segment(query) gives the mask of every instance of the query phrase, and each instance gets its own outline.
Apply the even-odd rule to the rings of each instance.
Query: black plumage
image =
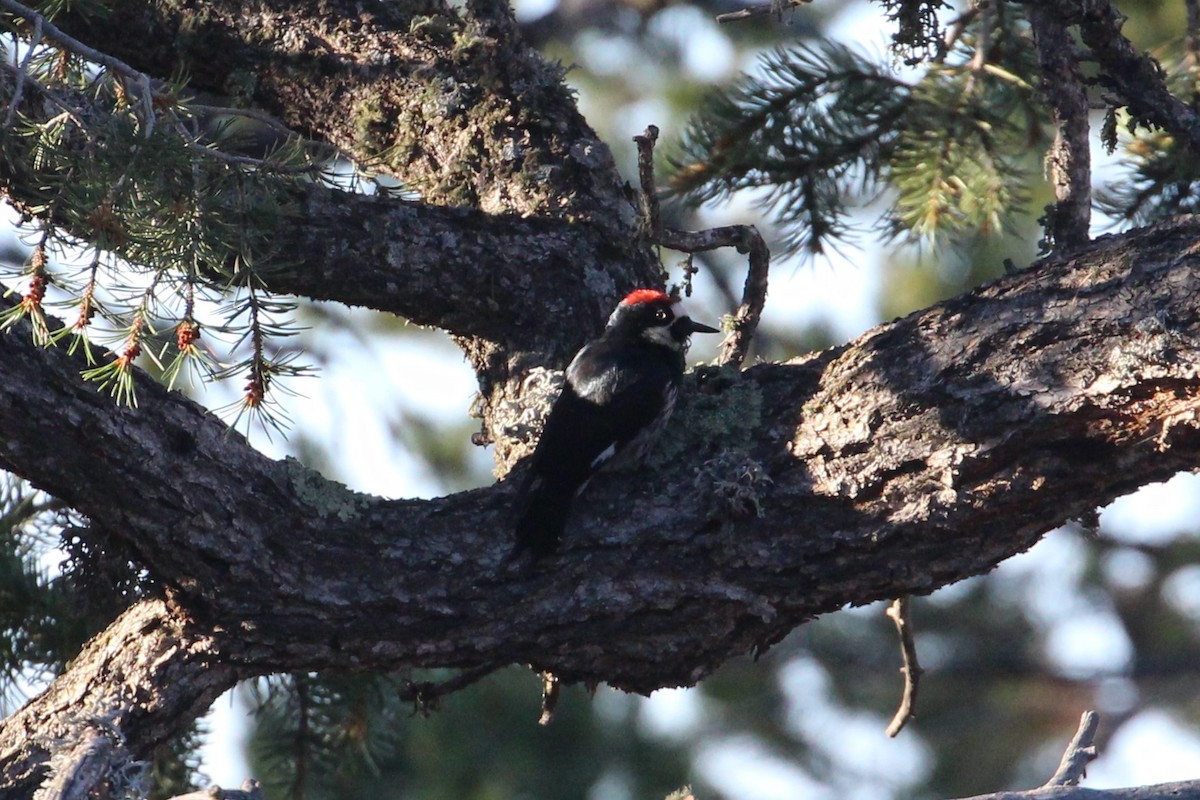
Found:
[[[517,496],[514,557],[526,552],[540,558],[554,551],[560,539],[574,500],[598,470],[615,461],[630,461],[640,458],[671,415],[682,378],[690,335],[695,332],[716,332],[714,328],[691,321],[672,297],[655,290],[640,290],[627,296],[613,313],[603,334],[580,350],[567,369],[563,389],[552,408]]]

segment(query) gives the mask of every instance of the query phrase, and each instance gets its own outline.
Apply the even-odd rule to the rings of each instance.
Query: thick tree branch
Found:
[[[460,14],[439,0],[397,2],[342,0],[267,4],[222,0],[206,3],[203,15],[178,0],[115,3],[104,16],[61,15],[61,28],[138,69],[156,75],[187,74],[192,89],[230,96],[270,112],[304,135],[332,144],[356,159],[392,174],[433,203],[475,206],[494,213],[548,214],[623,228],[629,221],[612,220],[613,209],[632,202],[616,172],[611,153],[583,120],[557,66],[546,63],[491,6],[473,4]]]
[[[266,275],[270,290],[397,313],[419,323],[440,327],[454,334],[503,340],[515,350],[533,350],[563,359],[576,349],[589,326],[581,325],[574,340],[562,343],[562,325],[551,324],[557,315],[579,311],[595,301],[594,291],[584,290],[581,275],[611,275],[613,296],[652,277],[628,267],[638,262],[635,236],[614,243],[611,229],[549,217],[533,218],[510,213],[492,214],[466,207],[435,206],[382,196],[364,196],[311,184],[296,186],[277,186],[280,204],[295,211],[284,218],[275,238],[278,260],[289,267]],[[148,110],[142,114],[142,127],[153,129],[151,78],[117,59],[73,39],[31,9],[12,0],[3,0],[0,5],[43,32],[48,40],[141,86],[141,96]],[[0,171],[6,196],[24,210],[51,205],[43,176],[27,172],[34,154],[18,151]],[[0,86],[0,101],[29,120],[43,123],[60,112],[60,102],[51,102],[43,86],[24,98],[25,69],[16,69],[16,80]],[[71,97],[79,116],[92,119],[110,114],[103,101],[81,94]],[[597,307],[593,324],[598,326],[609,309]],[[94,230],[70,231],[85,241]]]
[[[1083,776],[1086,765],[1096,757],[1096,749],[1092,743],[1100,719],[1095,711],[1085,711],[1082,716],[1079,727],[1068,746],[1055,773],[1046,784],[1036,789],[1024,791],[1005,791],[972,797],[965,800],[1200,800],[1200,781],[1195,781],[1103,790],[1085,788],[1078,785]]]
[[[638,233],[634,199],[616,170],[610,153],[581,118],[559,70],[522,45],[506,4],[472,3],[459,14],[437,0],[396,3],[348,1],[270,5],[226,1],[207,4],[202,15],[185,2],[118,3],[103,16],[60,16],[61,28],[92,49],[120,60],[117,69],[149,75],[188,74],[192,89],[229,96],[237,103],[252,103],[307,136],[332,144],[373,168],[397,177],[440,210],[313,189],[295,200],[304,213],[285,220],[276,243],[288,269],[270,276],[268,289],[383,308],[455,332],[481,383],[484,440],[497,443],[497,470],[503,473],[524,450],[507,438],[497,420],[504,409],[524,405],[523,382],[532,366],[561,365],[603,322],[616,298],[633,287],[662,284],[662,265]],[[32,160],[16,157],[3,166],[5,189],[18,203],[38,204],[24,193],[42,177],[20,174]]]
[[[1102,790],[1076,786],[1055,786],[1023,791],[1005,791],[965,798],[965,800],[1200,800],[1200,781],[1192,781]]]
[[[1200,464],[1200,308],[1200,219],[1189,218],[1091,244],[1071,259],[1051,260],[919,314],[879,327],[846,346],[786,364],[758,366],[731,380],[705,380],[705,394],[690,393],[663,451],[676,447],[695,454],[634,477],[615,475],[593,485],[574,518],[562,553],[537,572],[505,572],[509,491],[504,485],[429,501],[381,500],[353,494],[292,462],[270,462],[192,403],[139,377],[140,409],[117,408],[76,376],[80,365],[60,351],[36,347],[20,328],[0,337],[0,464],[58,496],[122,539],[157,579],[193,632],[178,658],[199,646],[213,671],[197,696],[119,723],[132,752],[178,723],[179,704],[195,709],[237,675],[328,668],[482,667],[520,661],[569,681],[604,681],[636,692],[696,682],[729,657],[775,642],[802,621],[846,605],[925,591],[982,571],[1033,544],[1045,531],[1135,488]],[[752,482],[753,504],[731,502],[722,488],[754,468],[773,480]],[[99,682],[99,695],[116,699],[122,693],[85,659],[62,680]],[[0,735],[20,740],[21,723],[9,720]]]
[[[605,319],[613,296],[658,278],[658,265],[641,258],[649,249],[641,246],[632,228],[624,240],[613,240],[611,227],[547,217],[492,214],[474,208],[437,206],[387,196],[352,193],[313,183],[278,182],[273,188],[281,206],[288,209],[273,234],[274,258],[287,267],[262,273],[268,291],[347,303],[398,314],[418,323],[437,326],[453,334],[502,342],[514,352],[536,352],[540,363],[564,362]],[[44,176],[28,171],[36,141],[23,148],[12,147],[7,160],[0,160],[0,185],[10,202],[32,216],[55,206]],[[25,119],[44,123],[60,112],[59,104],[50,102],[43,87],[33,86],[17,97],[18,81],[0,82],[0,103],[17,102]],[[81,94],[70,98],[81,116],[95,118],[109,113],[102,103]],[[96,236],[86,222],[83,229],[65,228],[81,240]],[[580,323],[572,329],[557,322],[568,315]],[[213,275],[218,284],[228,280],[228,275]]]
[[[293,213],[282,219],[272,244],[283,268],[263,271],[263,282],[269,291],[388,312],[462,336],[475,336],[503,342],[515,351],[534,351],[550,362],[566,360],[581,344],[580,338],[601,325],[607,311],[582,281],[585,276],[603,274],[613,279],[611,294],[638,283],[637,276],[627,271],[626,250],[593,227],[551,219],[488,214],[474,209],[441,207],[308,185],[291,196]],[[36,188],[11,180],[14,176],[0,168],[4,190],[18,208],[37,203]],[[578,329],[568,329],[557,322],[568,315],[580,322]]]
[[[495,215],[468,208],[449,208],[312,187],[299,198],[298,213],[285,220],[277,239],[281,261],[289,266],[265,276],[271,291],[342,302],[395,313],[418,323],[435,326],[454,334],[505,342],[512,350],[555,354],[562,363],[604,322],[610,298],[649,279],[632,267],[635,241],[613,242],[605,228],[555,219]],[[596,292],[596,279],[611,286],[607,292]],[[576,327],[561,325],[564,318],[576,319]]]
[[[31,797],[34,788],[45,783],[47,792],[64,791],[98,777],[102,778],[124,761],[122,750],[142,758],[183,730],[240,677],[235,668],[222,662],[212,634],[160,600],[149,600],[136,604],[87,645],[65,673],[50,688],[0,725],[0,784],[7,797]]]

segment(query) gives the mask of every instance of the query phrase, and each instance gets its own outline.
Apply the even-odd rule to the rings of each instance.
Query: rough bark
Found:
[[[110,746],[99,748],[101,759],[144,756],[179,733],[239,678],[234,668],[222,662],[208,630],[194,626],[185,613],[158,599],[137,603],[85,647],[66,672],[47,691],[5,720],[0,730],[0,794],[7,798],[31,797],[36,786],[50,780],[67,785],[75,775],[48,774],[51,757],[68,750],[87,733]],[[78,759],[55,759],[55,765],[63,774],[79,766]],[[91,765],[101,773],[120,765]]]
[[[1081,40],[1095,58],[1100,68],[1099,80],[1106,88],[1115,93],[1139,123],[1162,128],[1176,137],[1193,152],[1200,152],[1200,114],[1185,102],[1171,93],[1160,65],[1152,56],[1138,49],[1121,31],[1125,18],[1108,0],[1091,0],[1081,3],[1070,0],[1032,0],[1025,5],[1047,10],[1055,16],[1061,24],[1078,25]]]
[[[107,15],[58,17],[64,29],[88,40],[93,46],[155,76],[187,73],[190,88],[235,99],[271,113],[302,134],[329,143],[403,181],[430,202],[477,207],[493,213],[544,214],[623,226],[611,216],[617,200],[629,195],[616,173],[609,149],[586,124],[562,80],[563,70],[524,45],[506,2],[470,1],[459,15],[441,0],[284,2],[128,0],[111,4]]]
[[[617,243],[605,227],[550,218],[491,214],[468,208],[449,208],[310,187],[299,200],[297,214],[286,219],[276,243],[286,268],[265,276],[272,291],[346,303],[398,314],[420,324],[435,326],[456,335],[477,337],[503,343],[507,352],[541,355],[541,359],[530,364],[564,363],[588,336],[600,328],[610,309],[597,303],[598,296],[619,296],[622,291],[655,279],[631,264],[637,237]],[[578,320],[576,327],[560,324],[565,316]]]
[[[1065,23],[1048,6],[1030,3],[1027,11],[1034,36],[1042,79],[1041,90],[1049,106],[1056,131],[1054,139],[1046,158],[1046,171],[1055,192],[1056,203],[1047,209],[1045,224],[1047,240],[1056,247],[1071,249],[1088,241],[1091,205],[1091,176],[1089,142],[1088,100],[1085,86],[1080,76],[1072,38]]]
[[[36,348],[20,330],[1,337],[0,464],[72,504],[138,555],[189,621],[174,661],[198,647],[213,658],[212,692],[237,676],[283,670],[531,664],[568,680],[603,681],[635,691],[695,683],[730,657],[769,645],[806,620],[847,604],[922,592],[983,571],[1031,545],[1047,530],[1142,484],[1200,464],[1195,414],[1200,390],[1199,219],[1189,218],[1093,244],[1068,260],[1049,260],[952,301],[875,329],[849,345],[796,361],[698,380],[661,455],[692,451],[692,458],[596,482],[574,518],[563,553],[533,571],[506,570],[508,485],[427,501],[387,500],[354,494],[290,462],[270,462],[195,404],[143,380],[141,409],[119,409],[76,376],[80,365],[60,351]],[[188,704],[141,705],[116,723],[133,752],[202,707],[203,684]],[[24,736],[32,718],[51,726],[72,710],[52,701],[56,688],[4,725],[3,742]],[[114,652],[102,671],[84,659],[60,680],[103,685],[135,651]],[[12,755],[11,745],[0,765],[5,775],[32,775],[38,754]],[[753,465],[773,482],[738,480]],[[740,516],[757,502],[762,516]]]

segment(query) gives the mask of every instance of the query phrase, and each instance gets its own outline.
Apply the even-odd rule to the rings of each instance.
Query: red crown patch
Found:
[[[664,301],[662,300],[670,301],[671,297],[664,292],[654,289],[638,289],[628,294],[621,303],[628,305],[634,305],[649,302]]]

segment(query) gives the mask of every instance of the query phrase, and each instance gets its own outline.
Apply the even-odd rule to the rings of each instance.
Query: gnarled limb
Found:
[[[1088,242],[1091,205],[1091,176],[1089,142],[1088,99],[1074,52],[1074,41],[1065,23],[1045,5],[1034,3],[1027,7],[1042,76],[1041,90],[1049,105],[1055,128],[1055,137],[1046,158],[1047,174],[1055,191],[1056,203],[1047,210],[1045,221],[1046,240],[1052,247],[1069,250]]]
[[[130,754],[144,756],[171,739],[205,711],[221,693],[235,684],[240,672],[221,660],[215,632],[198,625],[183,612],[161,600],[145,600],[134,605],[87,645],[65,673],[43,693],[0,724],[0,786],[7,797],[32,797],[34,789],[44,784],[64,787],[97,777],[103,779]]]

